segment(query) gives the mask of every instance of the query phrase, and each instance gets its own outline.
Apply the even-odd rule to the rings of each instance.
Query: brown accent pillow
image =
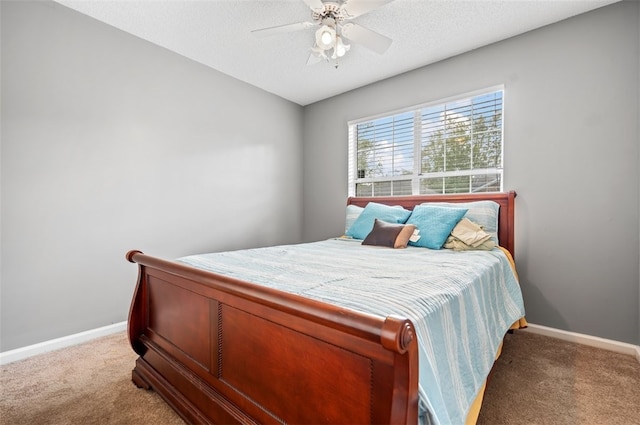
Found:
[[[386,222],[381,220],[375,219],[373,228],[363,241],[361,245],[367,245],[382,246],[394,248],[406,248],[409,240],[415,229],[415,225],[406,225]]]

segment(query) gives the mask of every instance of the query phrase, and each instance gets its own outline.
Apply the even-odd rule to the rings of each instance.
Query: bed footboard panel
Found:
[[[134,383],[154,389],[189,423],[312,423],[318,424],[417,423],[417,348],[412,325],[408,320],[394,317],[384,318],[369,316],[195,269],[185,265],[152,258],[137,251],[126,255],[130,261],[139,263],[139,278],[130,312],[129,335],[133,349],[140,355],[133,372]]]

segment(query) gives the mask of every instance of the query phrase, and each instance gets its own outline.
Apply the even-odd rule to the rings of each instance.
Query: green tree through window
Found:
[[[349,192],[352,196],[386,196],[414,194],[443,193],[493,192],[502,190],[502,140],[503,90],[494,90],[477,95],[443,103],[428,105],[385,117],[349,123],[351,151]]]

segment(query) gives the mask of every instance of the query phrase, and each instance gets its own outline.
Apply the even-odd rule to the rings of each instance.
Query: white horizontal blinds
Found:
[[[391,115],[349,124],[350,151],[349,156],[349,193],[358,196],[385,196],[436,193],[494,192],[502,190],[502,138],[503,90],[497,90],[446,102],[419,107]]]
[[[411,194],[411,179],[414,173],[413,157],[414,153],[414,115],[412,111],[361,123],[356,125],[357,154],[356,181],[356,196],[386,196]]]
[[[502,186],[502,129],[503,91],[498,91],[424,108],[421,114],[422,125],[421,140],[421,148],[420,193],[459,193],[500,191]]]

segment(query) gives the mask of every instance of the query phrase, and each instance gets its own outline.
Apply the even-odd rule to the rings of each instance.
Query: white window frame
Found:
[[[356,196],[356,184],[363,183],[389,182],[403,180],[411,180],[411,187],[412,195],[420,194],[420,180],[426,177],[440,177],[496,174],[500,176],[500,186],[499,191],[503,191],[504,183],[504,131],[505,91],[503,85],[499,85],[421,104],[358,119],[348,121],[348,196]],[[428,174],[421,174],[422,159],[420,154],[422,149],[421,116],[423,109],[474,98],[475,96],[502,91],[502,115],[500,133],[501,138],[500,167],[494,168],[433,172]],[[391,117],[408,112],[414,112],[414,129],[413,173],[406,175],[358,178],[357,173],[357,125],[383,118]]]

